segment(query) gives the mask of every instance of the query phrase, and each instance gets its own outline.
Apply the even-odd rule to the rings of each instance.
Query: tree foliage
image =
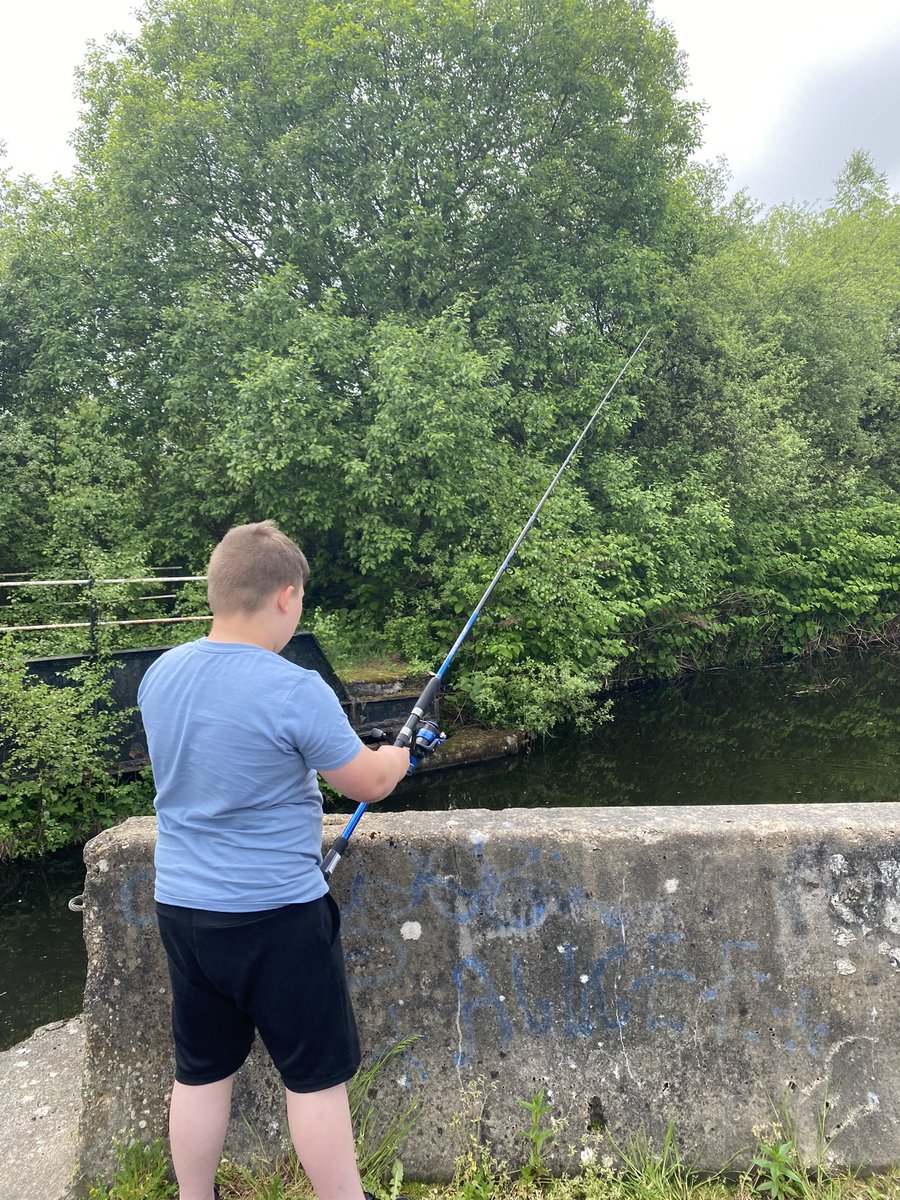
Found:
[[[47,188],[7,178],[0,187],[0,469],[0,571],[83,571],[98,560],[203,568],[210,548],[232,522],[274,516],[311,557],[313,605],[342,610],[416,661],[433,665],[456,635],[557,467],[645,328],[655,331],[460,653],[456,697],[487,720],[517,720],[536,730],[586,712],[612,674],[667,674],[737,657],[783,654],[880,629],[898,610],[900,209],[863,151],[850,158],[828,209],[757,211],[744,195],[726,203],[719,173],[689,163],[699,139],[698,111],[682,98],[683,63],[672,34],[643,0],[146,0],[139,35],[93,49],[82,70],[77,172]]]

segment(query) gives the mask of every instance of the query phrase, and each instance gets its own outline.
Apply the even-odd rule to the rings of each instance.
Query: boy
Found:
[[[170,1145],[181,1200],[214,1200],[214,1179],[229,1122],[233,1075],[247,1057],[257,1029],[285,1084],[288,1121],[294,1146],[320,1200],[364,1200],[355,1156],[346,1085],[361,1061],[358,1039],[344,974],[338,912],[321,871],[322,803],[316,773],[351,800],[372,803],[387,796],[409,769],[409,751],[391,745],[372,750],[361,743],[331,690],[318,675],[278,656],[298,626],[309,569],[303,553],[270,520],[231,528],[213,552],[208,569],[208,592],[213,621],[208,636],[166,652],[145,674],[138,695],[157,791],[156,901],[159,926],[171,974],[176,1070],[170,1108]]]

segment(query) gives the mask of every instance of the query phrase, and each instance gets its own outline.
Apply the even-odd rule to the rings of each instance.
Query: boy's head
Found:
[[[259,611],[276,592],[288,586],[303,590],[309,577],[308,562],[299,547],[278,528],[272,520],[232,527],[212,552],[207,574],[207,589],[210,607],[214,616],[225,617],[241,613],[251,614]]]

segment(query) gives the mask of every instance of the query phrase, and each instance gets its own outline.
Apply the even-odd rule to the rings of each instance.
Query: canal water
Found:
[[[420,777],[402,795],[379,806],[381,810],[532,807],[863,802],[900,800],[900,659],[868,656],[766,668],[709,672],[664,685],[643,685],[615,695],[608,720],[591,736],[568,734],[541,742],[520,759]],[[79,850],[55,855],[39,863],[15,865],[0,873],[0,1050],[20,1041],[42,1024],[76,1014],[81,1008],[85,969],[80,917],[68,911],[67,900],[82,890],[83,872]]]

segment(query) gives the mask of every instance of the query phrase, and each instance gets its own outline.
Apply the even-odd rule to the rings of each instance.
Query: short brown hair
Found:
[[[276,591],[286,586],[304,587],[309,577],[308,563],[300,548],[270,520],[236,526],[228,531],[213,551],[207,571],[207,593],[212,614],[226,616],[240,612],[251,613],[258,611]]]

